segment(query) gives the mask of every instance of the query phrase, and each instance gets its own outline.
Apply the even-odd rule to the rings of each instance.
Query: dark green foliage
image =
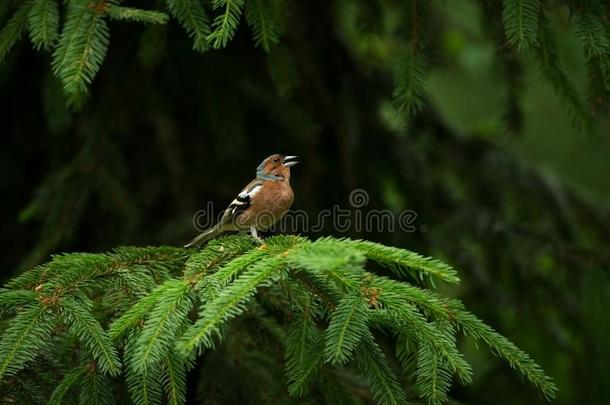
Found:
[[[209,20],[206,12],[200,0],[167,0],[167,4],[169,11],[178,21],[186,31],[193,42],[193,49],[200,51],[205,51],[208,47],[208,36],[210,32]]]
[[[279,24],[277,7],[272,0],[249,0],[246,5],[245,15],[247,21],[253,32],[253,37],[255,45],[259,46],[268,52],[274,44],[279,41],[279,33],[280,29]]]
[[[35,0],[30,11],[28,19],[28,29],[30,33],[30,37],[33,44],[36,49],[49,49],[54,43],[58,36],[59,30],[59,13],[57,3],[53,0]]]
[[[105,58],[109,43],[110,34],[107,19],[157,24],[166,24],[169,16],[161,11],[122,6],[117,0],[69,0],[59,41],[59,17],[57,0],[31,0],[22,3],[0,33],[0,62],[27,29],[35,49],[51,50],[54,46],[52,68],[73,102],[77,102],[98,73]],[[267,0],[212,0],[210,10],[206,10],[207,4],[200,0],[166,0],[167,11],[185,30],[193,42],[193,49],[203,52],[211,48],[225,48],[234,37],[243,19],[251,27],[254,43],[267,51],[279,40],[282,23],[280,10],[285,8],[282,2]],[[537,49],[542,70],[572,115],[575,127],[591,133],[591,120],[565,75],[559,67],[551,32],[545,17],[545,9],[550,7],[537,0],[504,0],[501,6],[495,2],[482,1],[483,9],[494,11],[486,14],[486,24],[501,26],[505,34],[504,40],[518,52],[533,48]],[[401,51],[396,59],[394,99],[398,108],[410,115],[416,114],[425,105],[425,79],[430,60],[433,56],[430,25],[434,23],[432,5],[427,1],[414,0],[402,6]],[[591,84],[590,97],[592,106],[596,108],[604,102],[610,89],[610,43],[607,20],[603,16],[605,8],[603,2],[592,0],[581,6],[575,6],[568,2],[576,15],[574,19],[577,35],[581,42],[586,56]],[[521,123],[514,94],[509,94],[507,116],[510,130],[518,130]],[[504,62],[512,64],[503,72],[510,90],[516,85],[515,62],[508,59],[502,43],[498,43],[498,52],[504,53]],[[143,37],[143,49],[156,45],[150,37]],[[216,15],[210,25],[209,11]]]
[[[551,380],[532,359],[504,337],[499,334],[492,328],[484,323],[471,313],[464,311],[460,303],[453,301],[451,304],[454,310],[456,324],[466,333],[486,343],[496,355],[508,361],[511,367],[521,372],[540,389],[547,399],[553,398],[555,389],[553,388]]]
[[[170,405],[176,405],[186,403],[187,383],[187,372],[192,366],[191,362],[182,358],[174,351],[171,350],[167,352],[166,357],[162,365],[163,369],[163,380],[165,392]]]
[[[394,92],[395,103],[399,109],[410,115],[417,113],[423,107],[425,73],[426,69],[426,53],[428,45],[427,38],[429,34],[426,30],[429,23],[430,3],[424,0],[414,0],[406,4],[404,8],[405,20],[404,27],[406,48],[403,52],[397,64],[395,75],[396,86]]]
[[[323,358],[323,337],[315,322],[313,313],[310,312],[316,308],[310,303],[291,325],[288,326],[288,334],[286,342],[286,373],[288,381],[288,390],[291,395],[298,396],[303,396],[309,392],[312,381],[318,372]]]
[[[210,23],[229,9],[199,0],[88,2],[108,6],[99,10],[111,37],[101,66],[84,65],[97,73],[86,94],[70,95],[71,107],[65,104],[65,85],[50,67],[77,0],[34,1],[0,0],[0,79],[5,146],[3,150],[4,276],[30,270],[10,282],[0,301],[1,330],[9,334],[12,323],[43,298],[61,312],[62,283],[72,287],[68,298],[88,309],[113,342],[123,368],[116,391],[124,398],[181,398],[186,373],[203,403],[284,401],[289,393],[313,402],[373,401],[358,370],[359,346],[345,355],[354,359],[341,368],[325,361],[326,331],[341,300],[359,295],[362,282],[382,291],[379,308],[367,314],[367,324],[408,398],[431,401],[534,403],[544,397],[521,384],[509,366],[472,348],[446,310],[454,304],[429,288],[442,281],[457,283],[457,273],[443,264],[417,260],[414,253],[336,240],[303,247],[286,257],[288,270],[231,308],[240,314],[211,334],[215,347],[194,363],[169,363],[166,336],[188,332],[208,303],[214,302],[255,263],[271,258],[246,239],[217,240],[198,253],[175,248],[126,248],[109,254],[55,256],[51,262],[34,268],[58,251],[104,251],[117,244],[179,244],[191,236],[187,225],[203,201],[225,204],[244,183],[259,159],[274,151],[306,156],[293,175],[295,206],[313,215],[345,200],[354,187],[367,189],[371,208],[414,209],[429,232],[367,232],[324,229],[325,233],[406,246],[460,267],[460,286],[452,289],[474,312],[533,354],[560,386],[558,403],[599,403],[606,395],[608,372],[607,279],[609,259],[603,248],[610,237],[607,205],[569,189],[521,160],[523,156],[502,150],[538,141],[537,125],[556,116],[552,93],[539,80],[536,63],[579,128],[592,129],[592,115],[602,123],[607,90],[604,61],[607,2],[600,0],[549,2],[480,0],[473,2],[281,1],[244,0],[237,14],[238,27],[214,38],[233,36],[224,50],[212,50]],[[36,358],[6,380],[9,403],[43,403],[74,370],[98,371],[90,338],[72,333],[66,315],[51,313],[58,322],[52,329]],[[508,131],[530,133],[535,139],[497,139],[501,127],[458,126],[437,95],[456,92],[444,80],[463,82],[456,70],[476,77],[464,100],[485,99],[484,92],[501,93]],[[154,325],[164,339],[152,339],[153,362],[124,357],[124,347],[135,346]],[[152,322],[150,314],[157,306],[191,308],[182,325]],[[84,378],[78,371],[64,397],[66,403],[78,402]],[[556,154],[571,133],[567,125],[541,153]],[[497,340],[495,352],[528,361],[522,353]],[[569,158],[568,172],[576,175],[588,166],[575,156]],[[393,82],[398,105],[409,112],[407,124],[391,105]],[[470,381],[466,360],[474,366],[473,383],[448,390],[451,383]],[[494,53],[493,85],[486,83],[491,49]],[[464,18],[464,4],[471,17],[483,8],[483,33],[476,17]],[[583,87],[588,86],[590,107],[580,101]],[[388,277],[366,281],[366,269]],[[162,299],[168,285],[175,294],[171,300]],[[539,20],[526,16],[534,3]],[[574,55],[572,33],[582,46]],[[454,25],[454,19],[463,19],[468,27]],[[236,374],[248,376],[238,382],[230,377]],[[590,176],[602,184],[605,176]]]
[[[536,44],[537,40],[538,25],[540,9],[540,4],[539,0],[504,0],[503,22],[509,43],[514,46],[520,51],[524,50],[531,46]]]
[[[32,361],[42,355],[43,346],[50,345],[54,353],[82,352],[77,358],[55,357],[52,362],[62,365],[61,377],[50,397],[51,403],[58,403],[70,392],[78,393],[81,403],[109,403],[122,390],[128,390],[134,404],[158,404],[164,397],[172,404],[186,403],[186,374],[198,364],[196,355],[239,341],[259,354],[248,361],[265,362],[277,351],[285,353],[287,385],[281,390],[292,396],[306,397],[314,392],[350,397],[348,381],[339,376],[340,384],[330,389],[328,373],[340,373],[353,367],[367,379],[373,397],[383,404],[405,404],[406,395],[384,352],[372,334],[372,330],[388,330],[399,337],[398,357],[403,364],[416,356],[417,368],[402,367],[408,379],[414,374],[418,393],[432,403],[444,403],[454,374],[462,384],[470,382],[471,370],[457,349],[456,331],[461,330],[483,342],[550,398],[554,396],[555,386],[530,357],[462,307],[458,301],[444,298],[411,282],[389,279],[367,271],[365,257],[390,265],[397,276],[411,275],[410,271],[450,275],[449,281],[456,282],[455,271],[445,264],[405,250],[368,242],[345,239],[322,238],[314,242],[295,236],[270,237],[261,247],[254,247],[248,237],[232,236],[214,240],[200,251],[165,248],[121,248],[110,254],[68,254],[56,257],[51,263],[30,270],[8,284],[0,293],[0,306],[16,308],[0,343],[0,374],[4,380],[9,376],[30,371],[37,375],[61,370],[35,370]],[[136,270],[145,268],[158,286],[142,296],[130,307],[104,305],[106,297],[115,293],[129,299],[128,284],[117,283],[119,269]],[[250,329],[240,330],[250,316],[256,319],[256,329],[265,328],[269,338],[255,338]],[[322,291],[330,291],[330,295],[299,287],[310,276]],[[280,312],[264,310],[275,305],[266,298],[275,295],[286,303]],[[199,306],[199,315],[193,323],[189,312],[194,305]],[[140,290],[150,290],[147,278],[141,278]],[[118,377],[118,385],[111,382],[111,377]],[[341,394],[340,385],[349,390]],[[112,320],[107,333],[104,327]]]
[[[21,37],[26,28],[26,25],[28,20],[28,16],[32,7],[32,1],[24,1],[8,22],[4,26],[0,32],[0,61],[3,61],[9,51],[13,46]]]
[[[334,311],[328,328],[325,335],[325,360],[333,364],[345,364],[351,357],[352,353],[363,337],[363,335],[367,329],[367,305],[363,297],[358,294],[350,294],[343,298],[339,303]]]
[[[214,48],[218,49],[226,46],[227,44],[234,36],[240,21],[244,5],[244,0],[213,0],[212,4],[214,9],[221,13],[214,19],[212,26],[213,29],[208,38]]]
[[[574,127],[587,133],[592,133],[592,129],[593,121],[590,113],[580,99],[578,94],[572,85],[569,79],[562,70],[558,58],[554,35],[549,26],[549,22],[543,13],[541,13],[539,27],[539,45],[536,52],[543,75],[553,87],[561,100],[565,105],[572,118]]]
[[[156,24],[165,24],[169,19],[168,15],[162,12],[147,10],[143,10],[135,8],[118,6],[110,4],[107,10],[107,13],[110,18],[117,20],[124,20]]]
[[[54,318],[48,309],[41,305],[34,303],[23,308],[14,319],[9,327],[3,332],[0,344],[0,378],[4,378],[13,375],[22,369],[27,363],[35,358],[38,352],[43,346],[47,344],[53,328],[55,324]]]
[[[80,381],[83,381],[83,375],[88,372],[87,367],[83,366],[75,368],[70,372],[65,375],[54,390],[48,402],[49,405],[57,405],[61,404],[65,397],[67,392],[75,385]]]
[[[80,93],[84,92],[99,70],[105,57],[109,41],[109,30],[107,24],[102,15],[105,6],[100,3],[92,6],[89,1],[82,0],[69,3],[69,8],[66,21],[59,39],[58,44],[53,56],[53,71],[61,80],[67,93]]]
[[[113,393],[113,389],[109,377],[100,372],[96,367],[90,367],[83,375],[80,391],[79,402],[82,404],[104,405],[114,403],[115,401]]]
[[[580,42],[584,52],[590,77],[589,101],[594,111],[598,109],[605,104],[610,92],[610,39],[608,35],[610,31],[607,18],[604,14],[606,7],[602,1],[588,1],[583,5],[575,9],[576,31],[576,35]]]
[[[364,334],[364,338],[358,350],[357,367],[367,378],[374,397],[379,403],[388,404],[402,404],[406,403],[406,397],[395,375],[391,369],[380,347],[374,340],[368,329]]]
[[[63,297],[60,303],[62,316],[65,323],[69,326],[69,330],[77,337],[96,362],[100,370],[114,377],[120,373],[121,365],[115,348],[97,320],[93,316],[90,312],[92,308],[92,302],[80,302],[70,297]]]

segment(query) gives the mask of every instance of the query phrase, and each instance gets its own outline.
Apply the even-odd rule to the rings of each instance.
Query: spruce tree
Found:
[[[217,238],[198,251],[169,247],[124,247],[102,254],[73,253],[55,256],[52,260],[12,279],[0,293],[0,302],[5,320],[0,346],[0,372],[4,402],[22,403],[45,400],[54,403],[129,403],[186,403],[187,377],[221,346],[229,346],[232,353],[221,360],[214,372],[226,367],[247,367],[250,361],[260,365],[250,371],[253,382],[266,383],[248,392],[250,401],[275,403],[303,398],[334,404],[337,394],[346,403],[374,400],[384,404],[405,404],[408,396],[400,382],[412,377],[415,385],[407,387],[409,394],[435,404],[445,403],[452,383],[469,384],[473,370],[458,349],[457,336],[464,333],[487,346],[550,400],[557,390],[552,381],[529,356],[466,309],[459,300],[440,295],[431,286],[439,283],[456,284],[459,280],[455,270],[443,263],[409,251],[360,240],[323,238],[313,241],[297,236],[274,236],[258,248],[249,237],[240,235]],[[224,402],[228,399],[210,389],[201,388],[204,400]],[[365,394],[353,377],[363,377],[369,387]],[[367,262],[376,263],[387,270],[374,272],[367,268]],[[276,363],[272,368],[259,366]]]
[[[608,357],[606,308],[609,256],[601,250],[610,236],[607,206],[562,184],[503,150],[495,140],[464,136],[440,114],[426,87],[431,70],[452,62],[444,56],[443,42],[452,28],[442,2],[410,1],[165,0],[156,2],[107,0],[9,0],[0,2],[0,114],[7,137],[2,162],[7,194],[6,203],[19,221],[8,222],[2,236],[7,268],[18,267],[19,275],[8,281],[1,293],[0,390],[1,401],[41,403],[184,402],[186,398],[206,401],[401,402],[406,399],[442,403],[457,397],[465,400],[522,402],[553,397],[556,388],[532,359],[473,313],[528,349],[557,381],[561,403],[596,402],[605,397]],[[595,136],[598,120],[606,111],[610,88],[608,6],[603,0],[563,1],[469,1],[480,17],[483,40],[493,48],[493,69],[503,101],[503,132],[518,137],[526,124],[523,96],[528,67],[534,66],[565,109],[576,131]],[[350,229],[351,239],[276,236],[260,250],[243,237],[220,238],[199,251],[168,247],[133,247],[149,244],[166,245],[188,240],[191,214],[201,207],[201,198],[225,202],[244,173],[228,169],[222,183],[212,176],[220,162],[243,168],[277,148],[308,150],[308,171],[298,181],[297,201],[312,214],[344,199],[354,187],[367,187],[374,207],[413,208],[425,217],[430,233],[370,235]],[[586,71],[586,90],[573,74],[573,61],[563,58],[560,38],[565,28],[575,35]],[[466,282],[461,284],[451,267],[392,245],[406,247],[457,265]],[[473,339],[490,348],[511,370],[470,347]],[[516,384],[518,374],[533,384],[539,396]],[[66,251],[103,251],[120,244],[131,245],[103,253],[56,253]],[[320,173],[332,182],[315,182]],[[383,246],[360,238],[385,241]]]

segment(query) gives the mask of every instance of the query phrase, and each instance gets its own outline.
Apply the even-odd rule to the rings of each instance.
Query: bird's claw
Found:
[[[259,247],[264,245],[264,243],[263,239],[259,237],[255,228],[253,227],[249,230],[251,231],[251,235],[255,244],[259,246]]]

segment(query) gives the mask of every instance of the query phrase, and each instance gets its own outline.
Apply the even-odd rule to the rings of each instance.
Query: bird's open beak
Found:
[[[283,162],[284,166],[290,167],[295,165],[300,162],[297,161],[298,157],[299,156],[285,156]]]

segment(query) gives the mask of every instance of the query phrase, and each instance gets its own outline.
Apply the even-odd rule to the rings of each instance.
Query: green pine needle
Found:
[[[384,354],[380,347],[374,340],[373,336],[367,331],[357,351],[357,365],[360,371],[367,377],[373,396],[379,403],[395,405],[402,405],[407,403],[405,394],[397,380],[396,376],[388,364]]]
[[[10,50],[21,37],[26,28],[29,14],[32,6],[32,1],[24,1],[11,18],[2,29],[0,32],[0,63],[3,61]]]
[[[23,306],[35,304],[38,298],[38,294],[36,292],[29,290],[20,290],[0,289],[0,311],[13,311],[18,309]]]
[[[79,399],[81,404],[104,405],[116,403],[113,392],[113,388],[111,384],[111,380],[105,375],[101,373],[94,367],[89,367],[85,372],[82,377],[80,388],[80,394]]]
[[[187,359],[185,360],[179,356],[173,351],[169,351],[167,354],[163,364],[163,380],[165,392],[167,396],[169,405],[180,405],[186,403],[187,385],[187,370],[192,366]]]
[[[167,0],[167,6],[170,14],[176,18],[193,41],[193,49],[200,52],[206,51],[209,46],[208,37],[211,31],[208,16],[200,0]]]
[[[301,397],[308,393],[311,384],[321,364],[323,356],[323,340],[322,335],[313,321],[311,312],[308,310],[303,312],[289,327],[286,345],[286,373],[288,380],[288,390],[290,394],[297,397]]]
[[[457,273],[452,267],[440,261],[404,249],[394,248],[371,242],[365,241],[357,241],[351,242],[347,241],[344,243],[349,244],[364,253],[366,257],[388,268],[398,275],[403,277],[412,271],[415,271],[414,278],[422,280],[425,278],[435,279],[452,284],[457,284],[459,280]]]
[[[395,69],[395,87],[393,95],[396,106],[399,110],[411,116],[417,113],[424,106],[424,94],[425,74],[426,68],[424,59],[421,55],[415,54],[411,50],[407,50],[401,57],[398,62]]]
[[[184,336],[178,341],[177,348],[184,357],[188,357],[193,349],[204,347],[209,348],[214,347],[213,336],[220,336],[220,328],[222,324],[238,315],[244,311],[246,303],[251,299],[257,288],[267,283],[271,278],[279,275],[279,271],[285,266],[285,260],[281,257],[271,257],[260,261],[253,265],[240,276],[234,283],[229,286],[214,300],[205,305],[202,309],[199,320],[185,332]]]
[[[267,239],[262,247],[254,246],[248,236],[232,236],[213,241],[198,251],[166,247],[120,248],[110,253],[90,254],[78,253],[61,255],[8,283],[0,292],[0,306],[10,318],[0,341],[0,377],[15,376],[37,357],[80,350],[84,359],[71,367],[64,357],[56,360],[68,368],[50,400],[59,403],[80,383],[80,400],[89,403],[105,403],[120,394],[109,378],[125,379],[133,404],[160,404],[164,397],[173,405],[186,402],[186,375],[203,349],[214,349],[216,337],[226,336],[223,351],[236,344],[250,344],[238,362],[276,366],[279,357],[265,350],[284,350],[287,395],[306,398],[313,388],[327,400],[347,400],[349,393],[340,381],[334,381],[335,366],[348,366],[351,359],[370,384],[372,396],[381,403],[404,403],[405,395],[372,332],[383,331],[397,338],[396,354],[402,370],[422,398],[435,405],[446,402],[454,375],[462,385],[471,382],[472,371],[457,347],[456,333],[460,330],[486,343],[491,349],[531,382],[548,398],[555,396],[555,384],[527,354],[464,309],[459,301],[443,297],[428,289],[365,271],[367,258],[389,267],[398,278],[408,275],[413,282],[428,278],[456,282],[458,277],[452,267],[403,249],[358,240],[322,238],[312,242],[302,237],[278,236]],[[197,319],[191,310],[196,300],[201,303]],[[58,319],[68,326],[67,330],[54,329]],[[101,327],[112,320],[107,334]],[[121,348],[122,360],[113,342]],[[238,355],[229,349],[227,356]]]
[[[523,51],[537,43],[538,27],[540,8],[539,0],[504,0],[503,19],[504,27],[508,41],[512,46],[516,47],[518,51]]]
[[[404,4],[404,28],[406,43],[394,70],[394,76],[395,86],[393,94],[394,102],[398,110],[403,112],[410,117],[420,111],[424,104],[424,98],[427,58],[424,52],[427,46],[427,35],[426,26],[429,21],[430,6],[428,1],[414,0]]]
[[[117,352],[110,339],[98,321],[90,312],[90,307],[72,298],[64,297],[61,301],[62,315],[68,324],[72,333],[74,333],[96,361],[101,370],[111,375],[115,376],[120,374],[121,366]]]
[[[59,13],[58,6],[55,0],[34,0],[33,4],[28,17],[28,29],[30,33],[30,38],[35,49],[50,49],[59,35]]]
[[[35,359],[41,349],[49,343],[49,338],[55,324],[54,318],[49,310],[39,305],[29,305],[13,319],[10,326],[3,333],[0,342],[0,381],[4,378],[15,374],[25,367],[26,363]]]
[[[150,24],[166,24],[169,18],[167,14],[159,11],[138,9],[136,8],[119,6],[115,5],[110,5],[106,12],[109,17],[114,20],[131,21]]]
[[[588,134],[592,135],[594,130],[592,116],[581,101],[577,92],[568,79],[565,73],[561,70],[554,36],[549,26],[549,22],[541,12],[539,28],[537,55],[540,68],[544,76],[553,87],[567,110],[572,119],[572,123],[575,128]]]
[[[83,375],[86,371],[86,367],[83,366],[75,368],[64,376],[52,393],[47,405],[62,405],[64,397],[71,388],[81,379]]]
[[[138,372],[135,371],[133,367],[126,367],[126,373],[125,377],[131,398],[134,405],[157,405],[161,403],[163,392],[162,379],[162,371],[160,367],[155,367]],[[133,364],[133,359],[131,358],[137,347],[136,345],[139,340],[140,330],[131,331],[127,339],[127,344],[125,345],[126,361],[129,364]]]
[[[263,48],[266,52],[270,51],[271,47],[279,41],[279,24],[277,15],[277,11],[273,2],[269,0],[248,0],[246,6],[245,14],[247,23],[252,28],[254,36],[253,37],[255,45]]]
[[[161,296],[163,295],[164,289],[160,287],[154,290],[139,301],[119,318],[110,325],[108,333],[112,340],[116,340],[122,337],[133,327],[140,321],[147,316],[157,303]]]
[[[215,10],[224,9],[222,13],[214,19],[212,26],[213,29],[212,33],[207,37],[209,41],[215,49],[224,48],[234,36],[239,24],[244,4],[244,0],[213,0],[212,4]]]
[[[453,301],[451,305],[454,311],[455,323],[466,333],[476,339],[481,340],[490,347],[496,355],[506,360],[512,368],[518,371],[537,387],[548,400],[555,398],[557,388],[550,377],[547,376],[539,365],[533,361],[529,355],[521,350],[506,338],[498,333],[491,327],[483,322],[474,315],[464,310],[461,303]]]
[[[603,18],[603,14],[597,13],[592,10],[585,9],[585,11],[581,11],[576,14],[576,36],[580,43],[584,51],[588,67],[590,73],[589,78],[591,82],[591,105],[595,106],[606,99],[610,94],[610,31],[607,20]]]
[[[335,364],[344,364],[350,359],[353,352],[358,345],[363,336],[368,332],[368,327],[367,323],[368,319],[367,305],[362,296],[356,295],[349,295],[343,298],[332,315],[331,321],[325,335],[325,348],[324,353],[325,361]]]
[[[175,343],[175,335],[185,321],[193,303],[194,296],[188,285],[181,280],[169,280],[159,288],[159,297],[150,313],[137,343],[137,349],[132,358],[132,366],[136,372],[143,372],[148,369],[158,366],[163,360]]]
[[[447,394],[451,386],[452,374],[445,364],[443,364],[440,358],[431,346],[427,345],[421,345],[418,353],[417,374],[417,388],[421,396],[428,399],[429,404],[441,404],[447,401]]]
[[[56,49],[53,55],[52,69],[55,75],[61,79],[65,91],[69,94],[77,94],[85,92],[99,70],[105,57],[109,41],[109,32],[107,24],[104,18],[105,7],[101,2],[91,4],[86,0],[76,0],[69,3],[69,9],[63,29]]]

